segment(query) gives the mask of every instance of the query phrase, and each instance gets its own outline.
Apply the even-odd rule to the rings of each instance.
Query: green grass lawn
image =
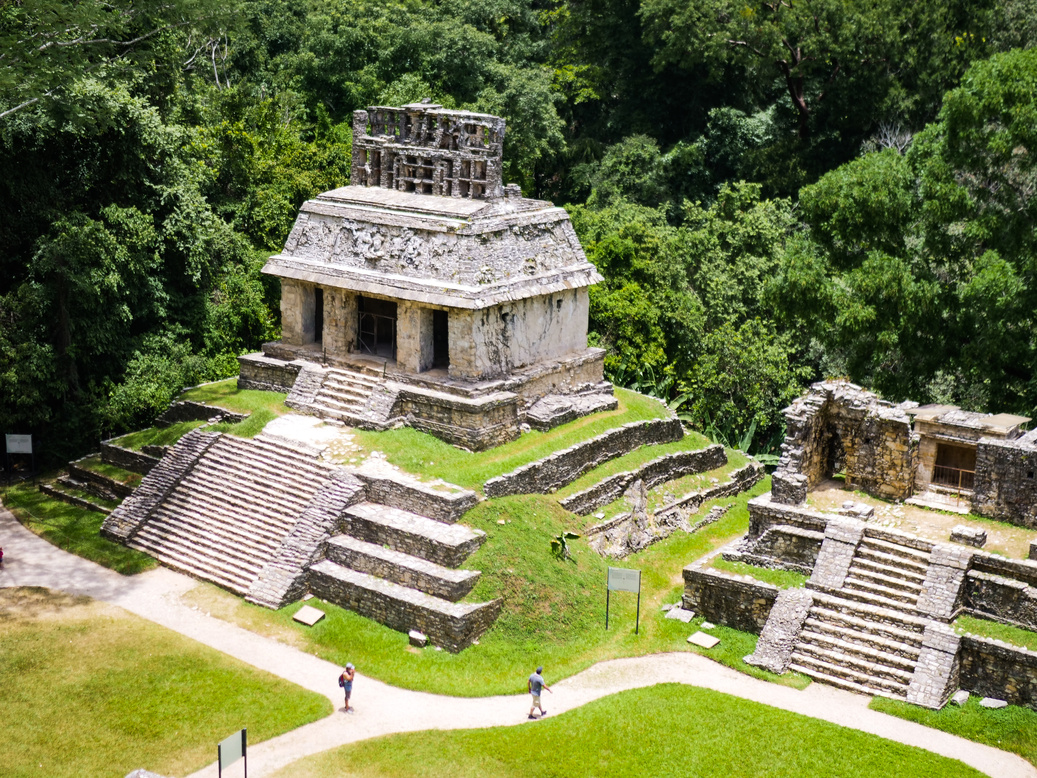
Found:
[[[747,575],[759,581],[773,585],[783,589],[803,587],[808,577],[803,574],[792,571],[766,568],[741,562],[729,561],[718,555],[711,563],[712,567],[721,571],[737,575]]]
[[[1033,651],[1037,651],[1037,633],[1017,627],[985,619],[962,615],[957,618],[954,623],[955,630],[960,633],[966,633],[982,637],[992,638]]]
[[[152,427],[122,436],[112,441],[115,445],[132,450],[139,451],[146,445],[165,446],[173,445],[188,432],[206,423],[202,421],[178,422],[167,427]]]
[[[614,391],[620,403],[615,411],[597,413],[570,422],[547,432],[531,431],[504,445],[483,452],[471,452],[460,449],[433,436],[408,427],[384,432],[355,431],[355,442],[365,451],[382,451],[389,462],[407,471],[432,479],[438,478],[463,487],[480,490],[485,481],[632,421],[667,417],[668,411],[659,400],[618,388]]]
[[[156,567],[157,563],[152,557],[101,537],[99,532],[105,518],[104,514],[73,506],[44,494],[31,484],[23,483],[12,487],[4,493],[3,503],[18,519],[26,527],[55,546],[102,565],[125,575],[131,575]]]
[[[568,778],[619,776],[749,778],[889,778],[979,778],[982,774],[960,762],[874,736],[708,690],[667,684],[618,694],[554,717],[513,727],[472,730],[422,732],[382,737],[309,757],[275,772],[276,778],[386,777],[390,776],[482,778],[521,776],[564,776]]]
[[[980,697],[972,695],[964,706],[947,705],[942,710],[934,711],[899,701],[875,697],[870,704],[870,708],[974,741],[1017,754],[1037,766],[1037,712],[1028,708],[1011,705],[998,710],[985,709],[979,705]]]
[[[81,778],[85,776],[122,776],[141,766],[166,775],[185,775],[215,760],[217,742],[245,726],[253,744],[331,714],[333,705],[326,699],[112,606],[43,589],[0,589],[0,676],[3,680],[0,728],[3,751],[1,773],[8,777]]]
[[[135,487],[142,481],[143,475],[103,461],[99,455],[93,455],[77,461],[78,466],[125,485]]]

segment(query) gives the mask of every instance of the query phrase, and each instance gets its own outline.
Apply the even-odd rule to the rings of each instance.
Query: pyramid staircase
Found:
[[[956,550],[845,520],[830,522],[807,589],[787,590],[778,596],[750,662],[780,673],[789,668],[821,682],[856,692],[903,700],[933,708],[942,707],[956,682],[955,656],[959,639],[947,623],[954,617],[957,597],[964,580],[964,566],[958,563]]]
[[[221,434],[198,463],[167,495],[127,543],[172,567],[245,596],[266,563],[277,555],[283,541],[316,494],[330,483],[331,471],[310,452],[261,438],[247,439]]]
[[[286,405],[299,411],[324,418],[335,418],[355,426],[380,426],[387,423],[395,395],[387,390],[380,375],[341,368],[329,368],[307,364],[300,372],[286,400]]]
[[[486,540],[486,533],[455,523],[478,499],[464,489],[448,495],[417,483],[385,477],[366,483],[348,472],[319,461],[316,451],[275,438],[248,439],[199,430],[188,433],[145,479],[140,488],[109,516],[102,531],[106,536],[154,556],[165,565],[219,585],[258,604],[276,609],[298,599],[307,589],[329,601],[402,631],[421,630],[436,644],[457,652],[469,645],[496,620],[502,602],[459,603],[478,582],[479,571],[457,569]],[[416,513],[423,505],[434,518]]]

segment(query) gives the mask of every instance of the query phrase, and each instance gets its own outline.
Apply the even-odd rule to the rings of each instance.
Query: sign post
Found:
[[[35,479],[35,461],[31,434],[5,434],[6,446],[6,454],[7,478],[8,486],[10,486],[11,477],[10,454],[29,454],[31,457],[31,468]]]
[[[244,758],[244,776],[247,778],[246,734],[247,730],[243,729],[233,734],[218,744],[218,775],[222,778],[222,771],[224,767],[232,764],[238,760]]]
[[[605,628],[608,629],[609,618],[610,596],[611,590],[637,592],[637,620],[635,624],[635,634],[639,634],[639,611],[640,603],[641,571],[629,569],[608,567],[607,583],[606,616]]]

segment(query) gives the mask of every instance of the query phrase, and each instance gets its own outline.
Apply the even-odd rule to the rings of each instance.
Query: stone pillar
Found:
[[[315,287],[311,285],[288,279],[282,279],[281,307],[282,321],[282,344],[293,346],[300,346],[314,342]]]
[[[432,368],[434,355],[433,328],[433,308],[418,308],[419,337],[419,364],[421,372]]]
[[[400,301],[397,308],[396,343],[396,360],[398,369],[411,373],[417,373],[421,371],[420,325],[421,311],[417,306],[410,302]]]
[[[479,312],[462,309],[452,310],[448,318],[449,362],[448,376],[455,379],[470,380],[481,377],[476,367],[475,344],[475,319]]]
[[[355,350],[357,330],[357,297],[355,293],[343,290],[324,289],[324,313],[323,342],[326,355],[330,357],[344,357]]]

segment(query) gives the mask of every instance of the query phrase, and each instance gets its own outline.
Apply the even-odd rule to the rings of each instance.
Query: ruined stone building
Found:
[[[547,202],[524,198],[516,185],[502,185],[503,119],[422,103],[395,108],[377,107],[355,112],[351,185],[324,193],[304,204],[283,250],[270,259],[263,271],[281,279],[282,338],[264,345],[262,353],[241,358],[241,387],[292,389],[288,404],[305,412],[337,417],[355,425],[379,428],[402,421],[469,448],[484,448],[516,437],[522,422],[550,424],[552,418],[571,418],[574,403],[558,399],[611,394],[602,378],[603,350],[587,347],[588,287],[601,278],[583,253],[565,211]]]
[[[874,521],[874,509],[850,501],[837,511],[818,509],[807,499],[809,492],[837,474],[848,488],[893,501],[915,501],[930,507],[974,513],[1037,530],[1037,432],[1023,432],[1024,417],[966,412],[952,406],[889,403],[846,381],[818,382],[786,410],[787,434],[770,493],[750,500],[748,534],[722,551],[724,559],[807,574],[805,586],[786,589],[712,568],[708,558],[685,567],[684,606],[727,625],[761,634],[755,650],[745,661],[778,673],[791,670],[843,688],[939,709],[959,689],[1037,708],[1037,652],[956,630],[953,622],[963,614],[1037,631],[1037,543],[1030,544],[1030,559],[1012,559],[982,549],[987,535],[974,527],[956,526],[945,541],[926,538]]]
[[[913,499],[936,507],[968,509],[983,516],[1037,529],[1037,431],[1024,432],[1025,417],[1006,414],[983,414],[945,405],[920,406],[912,401],[894,405],[846,381],[820,382],[785,410],[788,430],[781,462],[773,478],[775,500],[788,504],[801,504],[809,490],[836,473],[844,474],[846,485],[888,500]]]

